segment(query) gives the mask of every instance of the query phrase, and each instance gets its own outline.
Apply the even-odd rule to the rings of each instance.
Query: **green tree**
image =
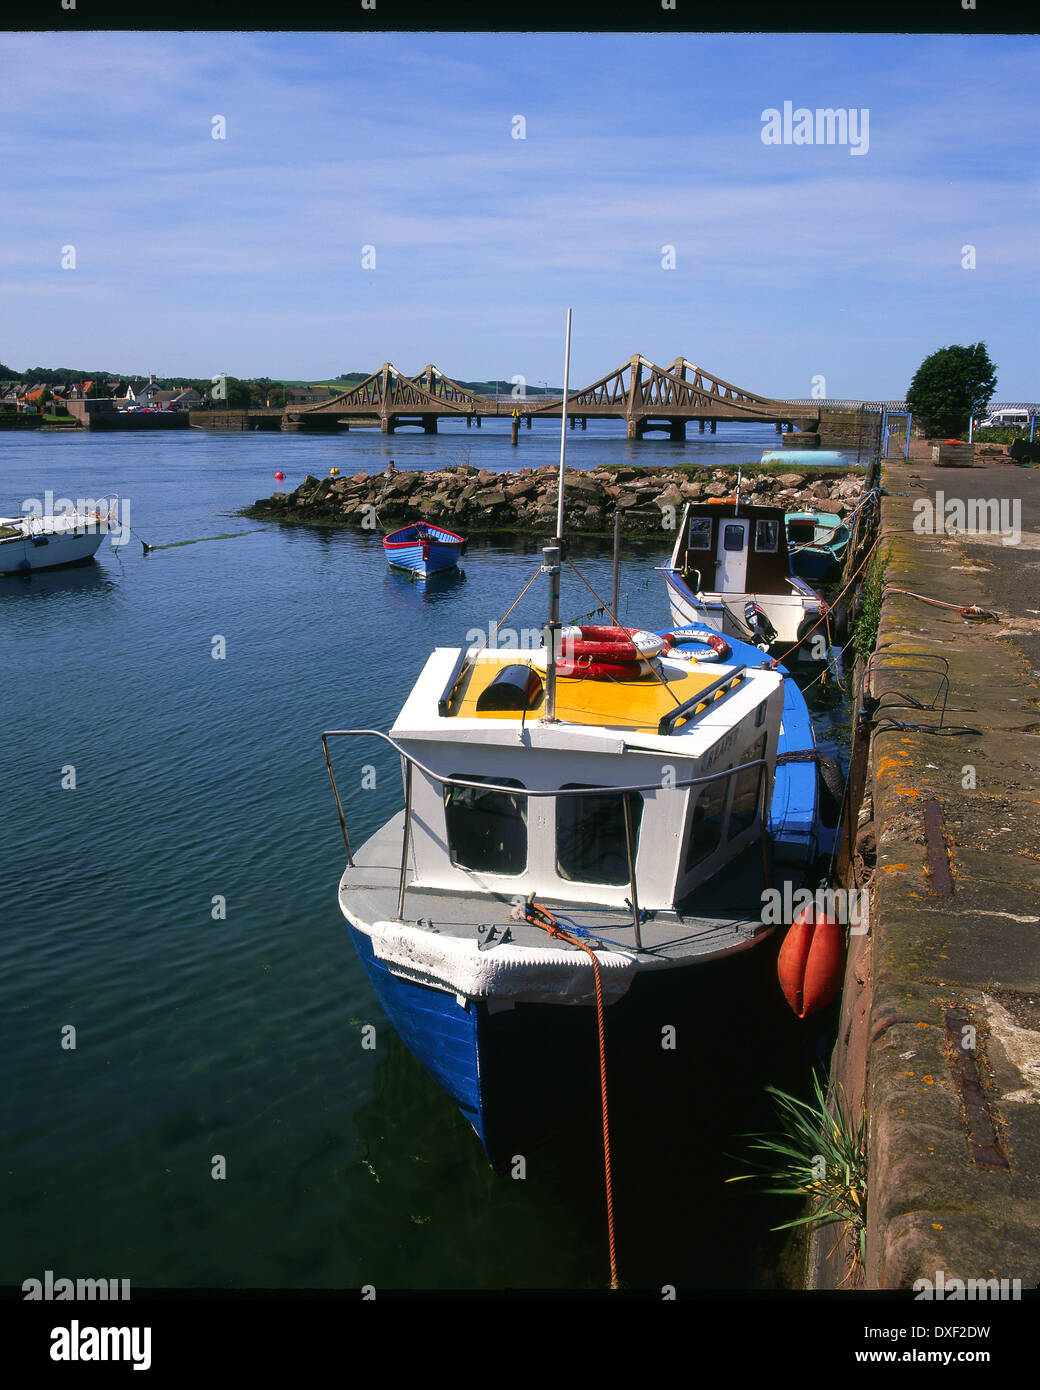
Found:
[[[941,349],[927,357],[918,368],[908,389],[906,399],[911,410],[921,420],[929,434],[959,436],[967,432],[969,417],[981,415],[991,399],[996,386],[997,371],[989,356],[985,343],[980,342],[970,346],[952,345]]]
[[[226,391],[226,399],[222,399],[214,394],[216,387],[211,383],[206,383],[206,392],[207,398],[216,410],[241,410],[248,409],[250,404],[250,392],[247,384],[232,376],[227,376],[223,379]]]

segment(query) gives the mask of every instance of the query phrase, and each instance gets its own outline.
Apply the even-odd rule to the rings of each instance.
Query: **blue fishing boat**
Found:
[[[843,563],[850,539],[850,529],[837,514],[822,511],[807,510],[786,513],[785,520],[789,555],[792,572],[808,579],[826,579],[833,575]]]
[[[470,1121],[492,1165],[501,1169],[596,1092],[581,1067],[559,1068],[560,1055],[593,1059],[597,991],[607,1018],[651,1009],[677,989],[709,989],[712,965],[756,947],[776,930],[762,912],[767,888],[790,895],[815,882],[814,867],[831,849],[834,829],[823,824],[821,770],[805,700],[785,669],[764,663],[759,648],[733,639],[722,644],[713,628],[696,625],[668,635],[647,672],[627,678],[558,677],[553,721],[545,718],[548,691],[536,652],[521,665],[514,653],[435,650],[388,735],[375,734],[402,758],[405,807],[358,849],[352,850],[329,756],[331,737],[373,737],[371,730],[327,731],[323,743],[349,857],[337,894],[352,942],[385,1013],[399,1036]]]
[[[425,579],[434,574],[454,567],[465,550],[465,539],[446,528],[427,522],[409,524],[389,534],[382,540],[389,566],[407,571],[416,579]]]

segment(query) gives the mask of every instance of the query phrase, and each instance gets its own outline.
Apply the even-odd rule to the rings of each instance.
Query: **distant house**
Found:
[[[148,382],[135,382],[128,385],[126,400],[129,405],[135,405],[141,408],[151,407],[155,405],[155,398],[163,389],[156,385],[154,374],[150,374]]]
[[[326,386],[286,387],[287,403],[291,405],[297,405],[318,403],[330,400],[340,393]]]
[[[85,380],[74,384],[70,387],[67,399],[74,400],[78,400],[85,399],[95,384],[92,380]]]
[[[202,396],[193,388],[177,388],[169,390],[157,390],[152,394],[151,405],[164,410],[192,410],[199,409],[203,402]]]

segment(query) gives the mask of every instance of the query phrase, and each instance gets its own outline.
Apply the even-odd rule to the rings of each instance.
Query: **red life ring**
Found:
[[[558,660],[556,668],[558,676],[566,678],[587,679],[612,679],[616,680],[637,679],[650,671],[649,664],[642,660],[606,662],[593,660],[590,656],[572,661]]]
[[[608,626],[564,627],[561,631],[561,658],[570,665],[582,658],[590,658],[597,662],[618,663],[628,666],[650,659],[669,649],[671,644],[663,638],[639,629]]]

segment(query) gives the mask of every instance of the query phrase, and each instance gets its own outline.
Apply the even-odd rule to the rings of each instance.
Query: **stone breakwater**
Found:
[[[412,520],[424,520],[471,532],[556,530],[557,469],[549,467],[500,474],[463,466],[431,471],[399,471],[390,476],[360,472],[350,477],[307,478],[291,493],[276,492],[242,510],[247,517],[326,525],[335,524],[381,529]],[[664,524],[674,526],[674,511],[687,502],[734,495],[736,472],[706,468],[650,469],[625,468],[570,471],[566,474],[566,510],[568,531],[588,534],[609,533],[617,508],[626,511],[625,532],[656,532]],[[751,466],[743,473],[740,494],[749,504],[777,506],[789,511],[816,508],[846,516],[863,494],[864,475],[841,470],[757,471]]]

